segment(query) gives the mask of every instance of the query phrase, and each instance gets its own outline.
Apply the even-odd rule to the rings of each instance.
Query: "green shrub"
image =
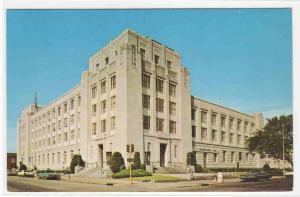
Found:
[[[145,164],[141,164],[141,165],[140,169],[145,170],[146,170],[146,165]]]
[[[120,167],[120,171],[125,170],[126,170],[126,166],[125,165],[121,165]]]
[[[264,164],[263,169],[264,171],[269,172],[270,171],[270,167],[269,164],[265,163],[267,164]]]
[[[196,153],[194,152],[188,152],[187,155],[187,163],[188,165],[195,166],[195,168],[197,164],[196,157]]]
[[[151,173],[143,170],[141,169],[137,169],[139,170],[132,170],[132,177],[136,177],[151,176]],[[129,170],[122,170],[122,171],[115,173],[112,175],[112,178],[128,178],[130,177],[130,173]]]
[[[20,164],[20,170],[19,168],[20,171],[25,170],[23,171],[27,170],[27,166],[24,164]]]
[[[132,168],[132,169],[136,170],[134,169],[140,169],[141,163],[140,157],[140,153],[139,152],[135,152],[134,155],[133,163]]]
[[[72,158],[72,160],[70,164],[70,170],[73,174],[75,170],[75,167],[79,165],[79,166],[83,166],[84,164],[83,160],[82,159],[81,155],[77,154],[75,154]]]
[[[195,171],[195,172],[200,173],[202,172],[202,166],[200,164],[196,164]]]
[[[111,169],[113,173],[119,172],[120,171],[120,167],[125,164],[124,161],[123,157],[122,157],[121,153],[117,152],[114,152],[111,159]]]

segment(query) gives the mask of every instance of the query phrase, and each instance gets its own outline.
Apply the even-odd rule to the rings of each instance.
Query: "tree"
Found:
[[[119,172],[120,170],[120,168],[123,164],[124,166],[124,160],[121,154],[122,153],[116,152],[114,152],[111,159],[111,169],[113,173]]]
[[[141,165],[140,154],[139,152],[136,152],[134,153],[133,166],[132,165],[133,169],[140,169]]]
[[[27,166],[25,164],[21,163],[20,164],[20,169],[18,170],[22,171],[22,170],[26,171],[27,170]]]
[[[73,174],[75,171],[75,167],[79,165],[80,166],[84,166],[84,161],[82,159],[81,155],[77,154],[75,154],[74,156],[73,154],[72,160],[70,164],[70,170]]]
[[[270,157],[276,159],[283,159],[282,150],[283,146],[282,139],[283,134],[282,130],[284,129],[284,159],[290,163],[293,167],[292,153],[293,154],[293,115],[283,115],[278,118],[277,116],[267,120],[267,124],[265,126],[262,130],[257,130],[252,137],[251,137],[246,141],[249,151],[256,151],[260,154],[262,158],[266,157]]]
[[[195,166],[195,168],[197,164],[196,157],[196,153],[194,152],[188,152],[187,155],[187,163],[188,165]]]

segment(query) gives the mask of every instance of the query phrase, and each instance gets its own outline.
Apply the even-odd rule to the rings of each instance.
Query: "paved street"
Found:
[[[132,186],[128,180],[119,180],[109,181],[94,183],[76,182],[69,181],[63,180],[58,181],[56,180],[41,180],[34,178],[25,178],[10,176],[8,179],[8,191],[15,192],[120,192],[124,191],[133,192],[180,192],[197,191],[201,192],[208,191],[212,192],[219,191],[233,191],[237,192],[244,191],[291,191],[293,183],[292,179],[282,179],[276,178],[271,181],[261,182],[239,182],[239,179],[233,179],[229,180],[225,183],[219,184],[215,184],[211,181],[189,181],[173,182],[159,183],[149,182],[145,183],[141,182],[135,182]],[[106,185],[106,182],[112,182],[115,184],[112,186]],[[208,186],[203,185],[203,183],[209,183]]]

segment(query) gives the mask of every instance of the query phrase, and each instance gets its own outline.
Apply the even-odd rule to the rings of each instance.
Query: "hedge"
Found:
[[[137,169],[139,170],[132,170],[132,177],[136,177],[151,176],[151,173],[143,170],[141,169]],[[112,175],[112,178],[129,178],[130,176],[129,170],[122,170],[122,171],[115,173]]]

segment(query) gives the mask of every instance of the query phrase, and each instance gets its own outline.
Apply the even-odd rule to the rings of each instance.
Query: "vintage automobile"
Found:
[[[244,175],[240,175],[241,182],[242,181],[255,181],[270,180],[272,177],[272,175],[264,171],[260,170],[251,170],[253,171],[249,171],[248,173]]]
[[[26,171],[22,170],[22,171],[17,172],[17,176],[26,177],[32,177],[30,178],[34,177],[34,173],[30,171]]]
[[[38,173],[37,176],[39,179],[52,180],[60,180],[61,176],[60,178],[60,174],[56,173],[51,172],[53,173],[43,172],[42,173]]]

